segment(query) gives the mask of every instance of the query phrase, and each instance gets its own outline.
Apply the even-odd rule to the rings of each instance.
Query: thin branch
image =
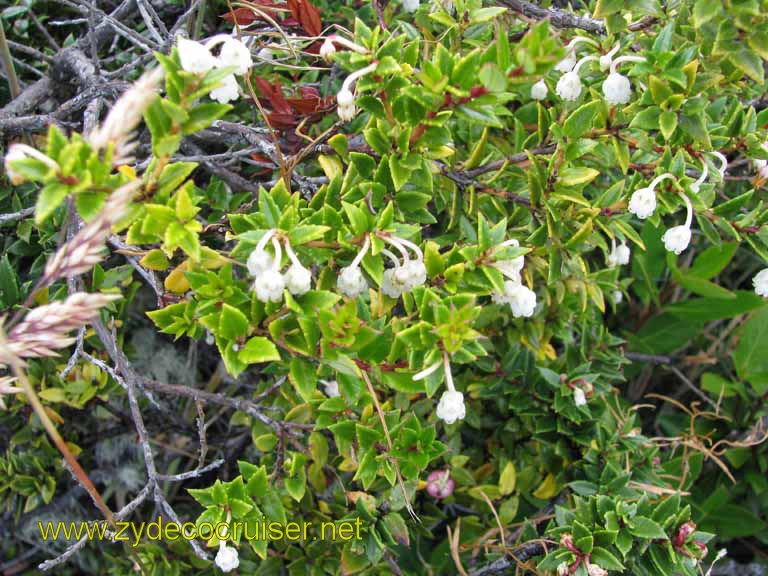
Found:
[[[602,35],[606,33],[606,29],[602,20],[579,16],[567,11],[553,8],[544,8],[525,0],[498,0],[499,4],[507,8],[528,18],[539,20],[549,19],[553,25],[559,28],[572,28],[581,29],[596,34]]]

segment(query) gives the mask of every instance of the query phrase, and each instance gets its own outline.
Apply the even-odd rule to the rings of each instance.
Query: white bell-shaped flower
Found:
[[[342,268],[337,279],[337,288],[341,293],[350,298],[356,298],[368,289],[368,284],[359,267],[360,263],[370,247],[370,237],[366,235],[362,248],[349,266]]]
[[[373,72],[376,68],[378,64],[374,63],[365,67],[350,74],[344,81],[340,90],[337,95],[337,112],[341,121],[349,121],[353,119],[356,113],[355,101],[355,97],[351,89],[352,85],[359,78],[369,73]],[[344,42],[344,45],[349,47],[358,45]]]
[[[613,56],[617,53],[620,48],[620,43],[617,42],[615,46],[607,53],[599,57],[599,61],[600,69],[603,71],[608,70],[613,62]]]
[[[404,293],[405,289],[404,285],[397,280],[395,276],[396,268],[389,268],[384,271],[382,281],[381,289],[384,294],[389,297],[395,299],[399,298]]]
[[[652,188],[649,187],[636,190],[631,196],[628,209],[640,219],[645,219],[651,216],[655,211],[657,204],[655,191]]]
[[[229,74],[220,81],[220,85],[209,93],[210,97],[222,104],[225,104],[231,101],[237,100],[239,97],[239,87],[234,74]]]
[[[285,284],[291,294],[299,296],[307,293],[311,288],[311,273],[299,260],[293,250],[287,237],[285,240],[285,249],[291,263],[291,265],[284,275]]]
[[[337,280],[337,288],[346,296],[350,298],[355,298],[366,291],[368,287],[367,282],[359,268],[350,266],[342,269]]]
[[[235,67],[234,73],[238,75],[245,75],[253,65],[252,57],[249,49],[244,43],[237,39],[229,36],[225,36],[219,53],[217,67]]]
[[[239,567],[239,557],[237,549],[228,545],[222,541],[214,561],[221,571],[227,573]]]
[[[574,387],[573,392],[574,404],[578,407],[586,405],[587,401],[585,393],[583,389],[579,387]]]
[[[326,37],[320,48],[319,53],[320,57],[329,62],[331,56],[336,52],[336,48],[333,41],[331,37]]]
[[[262,302],[281,302],[285,286],[285,281],[282,275],[277,271],[272,269],[268,269],[255,279],[253,287],[258,299]]]
[[[582,83],[577,71],[571,71],[564,74],[558,81],[556,88],[556,93],[564,100],[569,101],[573,101],[577,100],[581,93],[582,89]]]
[[[665,173],[655,178],[648,187],[636,190],[631,196],[628,208],[630,212],[634,214],[641,219],[645,219],[651,216],[655,211],[657,204],[655,189],[660,182],[666,179],[675,178],[671,173]]]
[[[624,243],[618,246],[615,244],[615,240],[612,239],[612,249],[607,258],[607,265],[610,267],[614,267],[628,264],[630,259],[631,251],[629,247]]]
[[[556,92],[563,100],[570,101],[574,101],[578,99],[582,91],[582,83],[579,74],[580,68],[587,62],[597,60],[597,57],[593,55],[588,55],[579,60],[574,67],[572,71],[565,73],[559,80],[556,86]]]
[[[548,89],[547,85],[543,79],[542,79],[533,84],[531,90],[531,98],[538,101],[542,101],[546,98],[548,93]]]
[[[332,380],[328,381],[324,380],[319,380],[324,387],[324,392],[327,397],[332,398],[341,396],[338,383],[336,380]]]
[[[177,39],[177,50],[182,69],[188,72],[199,74],[204,74],[216,66],[217,60],[206,46],[202,43],[179,36]]]
[[[662,237],[666,250],[675,253],[677,256],[686,250],[691,240],[691,228],[693,212],[691,203],[687,196],[681,194],[686,205],[687,213],[684,225],[676,226],[667,230]]]
[[[345,121],[350,121],[356,116],[355,98],[351,91],[343,87],[342,88],[337,95],[337,110],[340,120]]]
[[[534,314],[537,302],[536,293],[521,283],[516,283],[512,281],[505,281],[505,295],[514,317],[518,318],[523,317],[530,317]]]
[[[427,281],[427,270],[422,260],[411,260],[404,265],[408,278],[409,289],[422,285]]]
[[[590,38],[583,36],[576,36],[570,41],[566,47],[566,55],[561,61],[556,64],[555,70],[564,73],[570,72],[577,65],[576,52],[576,48],[579,43],[587,43],[599,49],[598,43]]]
[[[573,69],[577,62],[575,54],[569,51],[566,56],[555,65],[555,70],[564,73],[568,73]]]
[[[614,304],[617,305],[621,304],[623,302],[624,296],[623,292],[620,290],[615,290],[611,293],[611,297]]]
[[[282,253],[279,241],[273,235],[271,239],[273,245],[275,254],[271,266],[258,275],[254,281],[253,288],[259,301],[264,302],[280,302],[283,296],[283,292],[285,288],[285,281],[283,276],[280,272],[280,266]]]
[[[246,263],[249,274],[255,277],[262,273],[273,265],[274,259],[265,249],[266,244],[274,237],[275,230],[271,229],[262,236],[254,249],[249,256]]]
[[[563,561],[557,567],[557,576],[569,576],[570,568],[569,564],[567,562]]]
[[[388,268],[384,271],[382,280],[381,289],[386,296],[396,299],[400,297],[407,289],[407,280],[404,276],[400,262],[394,254],[388,250],[382,248],[381,253],[389,258],[395,266],[392,268]]]
[[[425,283],[427,279],[427,272],[423,260],[423,253],[417,245],[405,239],[387,234],[379,234],[381,238],[399,251],[403,260],[402,265],[394,254],[385,248],[381,252],[393,262],[395,268],[385,271],[382,287],[383,292],[391,297],[397,297],[403,293]],[[415,255],[414,260],[410,257],[407,248],[411,249]]]
[[[298,296],[305,294],[311,289],[311,274],[309,270],[300,264],[292,264],[284,275],[285,286],[291,294]]]
[[[602,87],[603,93],[607,102],[612,105],[619,105],[626,104],[631,98],[631,85],[629,79],[616,71],[618,65],[625,62],[644,62],[646,58],[637,56],[621,56],[612,61],[610,65],[610,73],[603,83]]]
[[[420,2],[419,0],[401,0],[404,11],[410,13],[415,12],[419,8]]]
[[[666,250],[674,253],[678,255],[686,250],[691,240],[691,230],[688,226],[680,225],[671,228],[666,231],[662,237]]]
[[[755,292],[758,295],[765,298],[768,298],[768,268],[764,268],[754,276],[753,280],[753,284]]]
[[[602,85],[602,90],[606,101],[612,105],[617,105],[626,104],[631,98],[631,85],[629,79],[621,74],[613,72],[608,75]]]
[[[458,420],[462,420],[466,415],[466,408],[464,402],[464,397],[462,393],[455,390],[446,390],[442,394],[436,410],[436,416],[448,424],[452,424]]]

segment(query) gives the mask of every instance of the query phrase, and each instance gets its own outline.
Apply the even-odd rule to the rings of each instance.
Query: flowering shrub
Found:
[[[88,519],[101,512],[107,525],[161,517],[180,524],[324,522],[362,526],[355,539],[249,538],[234,528],[179,542],[88,545],[85,540],[50,550],[21,530],[6,554],[8,560],[34,541],[45,569],[58,573],[425,574],[689,575],[714,573],[727,545],[738,569],[766,551],[768,362],[762,352],[768,325],[768,212],[764,205],[768,125],[763,60],[768,58],[768,25],[761,2],[587,2],[574,12],[517,0],[406,1],[355,6],[294,0],[287,2],[200,3],[183,13],[138,1],[136,12],[105,17],[131,49],[151,48],[116,97],[82,86],[76,98],[92,102],[78,127],[54,115],[40,125],[17,113],[25,138],[7,142],[3,191],[0,359],[0,423],[10,432],[0,464],[2,504],[21,529],[79,482]],[[99,436],[105,429],[132,439],[124,454]],[[101,72],[90,70],[86,80],[102,87]],[[119,74],[119,58],[101,63]],[[136,17],[138,30],[119,22]]]

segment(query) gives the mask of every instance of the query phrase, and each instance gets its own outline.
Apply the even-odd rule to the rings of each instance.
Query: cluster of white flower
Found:
[[[613,268],[613,267],[625,265],[629,263],[631,252],[630,248],[624,243],[618,246],[616,245],[615,238],[612,238],[612,249],[607,258],[606,262],[609,267]]]
[[[602,84],[602,91],[607,102],[612,105],[626,104],[631,99],[631,85],[629,79],[616,71],[618,65],[625,62],[644,62],[645,58],[637,56],[622,56],[615,59],[613,57],[620,48],[620,44],[616,44],[609,52],[599,57],[594,55],[588,55],[577,61],[575,54],[576,44],[584,42],[599,48],[597,43],[588,38],[578,36],[568,44],[566,57],[557,64],[555,69],[563,73],[556,86],[556,93],[565,101],[576,101],[582,93],[582,84],[579,74],[580,67],[587,62],[597,60],[602,71],[610,69],[609,74]],[[537,88],[538,82],[531,91],[532,98],[540,100],[546,97],[546,84],[543,93],[541,87]]]
[[[436,413],[437,417],[443,420],[448,424],[452,424],[458,420],[463,420],[466,414],[466,409],[463,394],[457,391],[453,381],[449,358],[447,352],[443,351],[443,358],[420,372],[413,376],[413,381],[418,381],[427,377],[443,366],[447,390],[443,392],[437,406]]]
[[[255,249],[249,256],[247,262],[248,271],[255,279],[253,287],[258,299],[263,302],[281,302],[283,295],[283,291],[287,288],[291,294],[299,296],[304,294],[311,289],[311,272],[301,264],[293,250],[287,237],[283,238],[285,245],[285,251],[291,263],[285,274],[281,273],[282,263],[282,252],[281,243],[276,234],[276,230],[272,229],[266,232],[259,241]],[[270,239],[273,247],[274,255],[269,254],[266,250],[266,246]]]
[[[177,47],[181,65],[185,71],[203,75],[214,68],[221,68],[230,67],[234,68],[234,72],[224,78],[219,86],[210,92],[209,96],[221,103],[225,103],[235,100],[239,97],[239,87],[236,80],[235,75],[241,76],[247,73],[253,64],[250,51],[244,43],[237,39],[225,34],[219,34],[203,42],[186,39],[180,36],[177,39]],[[220,45],[218,56],[214,56],[212,49]]]
[[[359,78],[374,71],[378,64],[375,62],[367,66],[350,74],[344,81],[340,90],[337,95],[337,110],[340,120],[345,121],[349,121],[353,119],[357,112],[355,104],[355,96],[351,88],[355,81]]]
[[[524,255],[508,260],[496,260],[493,265],[508,279],[504,282],[504,292],[493,291],[492,296],[492,302],[499,304],[509,304],[514,317],[530,317],[534,314],[537,301],[535,292],[522,283],[521,271],[524,266]],[[519,247],[519,242],[513,238],[500,243],[496,248],[502,248],[508,246]]]
[[[368,284],[360,268],[360,264],[363,258],[370,248],[370,239],[367,234],[362,247],[349,266],[342,268],[337,279],[337,288],[341,293],[350,298],[356,298],[368,289]]]
[[[423,254],[420,248],[414,243],[398,237],[381,235],[382,239],[397,249],[402,257],[402,262],[389,250],[383,249],[382,253],[394,263],[394,268],[388,268],[384,271],[381,289],[384,294],[392,298],[398,298],[404,293],[410,291],[417,286],[423,285],[427,278],[427,272],[423,260]],[[415,259],[411,259],[408,251],[408,247],[415,253]]]

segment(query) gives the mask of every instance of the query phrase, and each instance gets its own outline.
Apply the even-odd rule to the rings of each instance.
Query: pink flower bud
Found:
[[[426,489],[429,495],[437,499],[444,499],[452,495],[455,487],[455,482],[450,476],[450,472],[447,470],[438,470],[431,472],[427,479],[427,485]]]

